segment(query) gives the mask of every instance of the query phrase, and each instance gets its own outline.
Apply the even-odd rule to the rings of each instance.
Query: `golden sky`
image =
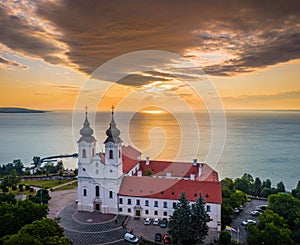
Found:
[[[81,1],[77,0],[21,1],[1,1],[0,6],[0,82],[1,88],[0,107],[24,107],[38,109],[73,109],[78,96],[93,73],[100,66],[113,59],[130,52],[149,50],[160,50],[179,54],[204,71],[216,88],[226,109],[249,109],[300,110],[300,5],[299,1],[178,1],[147,1],[143,0],[117,1]],[[176,76],[156,68],[153,72],[135,73],[117,82],[109,81],[101,81],[96,91],[89,89],[89,99],[98,101],[99,107],[106,110],[113,104],[117,105],[126,98],[128,107],[135,104],[134,95],[138,96],[150,105],[154,99],[163,103],[171,103],[174,92],[183,100],[192,104],[194,109],[202,109],[202,104]],[[101,88],[110,87],[109,91],[103,95]],[[101,92],[105,99],[99,97]]]

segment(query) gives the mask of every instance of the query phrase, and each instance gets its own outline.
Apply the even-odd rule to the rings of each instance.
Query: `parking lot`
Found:
[[[243,221],[249,219],[254,220],[257,222],[259,221],[258,217],[252,216],[251,213],[257,206],[263,205],[267,205],[267,201],[265,200],[260,200],[252,199],[252,201],[250,202],[246,202],[244,206],[244,210],[239,213],[239,214],[235,216],[235,218],[232,223],[231,226],[232,227],[239,231],[239,236],[240,244],[246,244],[246,240],[247,232],[246,228],[242,224]]]
[[[168,227],[166,228],[162,228],[158,225],[153,225],[153,219],[150,225],[144,225],[144,220],[142,217],[140,220],[130,217],[130,218],[127,223],[126,228],[129,231],[133,231],[134,234],[139,237],[143,237],[145,240],[152,241],[154,242],[156,233],[160,233],[163,235],[162,236],[167,233],[168,233]],[[217,231],[214,229],[209,229],[209,233],[203,244],[212,244],[217,237]]]

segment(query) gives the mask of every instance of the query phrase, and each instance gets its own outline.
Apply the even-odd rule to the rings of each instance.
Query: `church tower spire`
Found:
[[[120,137],[120,131],[116,126],[116,124],[114,118],[114,106],[112,106],[112,116],[110,124],[110,126],[106,131],[107,138],[106,139],[104,142],[104,144],[108,143],[109,142],[117,144],[122,143],[122,141]]]
[[[105,141],[104,140],[105,148],[105,163],[109,165],[116,166],[118,169],[118,174],[117,178],[121,176],[123,174],[122,171],[122,142],[123,142],[120,137],[120,131],[116,126],[116,124],[114,118],[114,106],[112,106],[112,115],[110,125],[106,132],[107,137]]]
[[[81,136],[78,142],[78,147],[79,153],[78,157],[80,162],[83,164],[87,164],[91,162],[92,157],[96,156],[95,155],[96,145],[96,140],[94,136],[93,135],[94,131],[90,126],[88,119],[87,107],[86,106],[85,119],[85,120],[83,124],[83,128],[81,128],[80,133]]]

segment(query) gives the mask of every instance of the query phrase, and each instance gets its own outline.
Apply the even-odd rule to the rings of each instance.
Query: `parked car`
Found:
[[[160,221],[158,218],[155,218],[153,222],[153,225],[159,225]]]
[[[262,213],[266,210],[264,210],[259,207],[258,207],[254,210],[259,212]]]
[[[235,207],[237,208],[234,208],[234,212],[237,214],[239,214],[240,211],[239,208]]]
[[[249,219],[248,220],[244,220],[242,223],[242,225],[247,226],[245,225],[254,224],[255,226],[256,222],[256,221]]]
[[[261,209],[263,210],[266,210],[267,209],[267,205],[261,205],[257,207]]]
[[[146,218],[144,222],[144,225],[150,225],[152,220],[151,218]]]
[[[162,234],[160,233],[156,233],[155,236],[155,241],[157,242],[161,242],[162,240]]]
[[[161,229],[162,228],[166,228],[168,223],[168,220],[165,218],[163,218],[160,224]]]
[[[171,244],[171,239],[169,235],[170,234],[164,234],[163,239],[164,244]]]
[[[262,213],[261,212],[254,210],[256,211],[252,211],[251,214],[253,216],[258,216]]]
[[[240,205],[239,207],[239,211],[242,211],[244,209],[243,205]]]
[[[130,233],[125,233],[124,238],[125,240],[131,243],[138,243],[139,241],[139,239],[134,235]]]

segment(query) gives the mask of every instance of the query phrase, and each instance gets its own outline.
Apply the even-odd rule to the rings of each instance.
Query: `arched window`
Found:
[[[113,150],[109,150],[109,159],[113,159]]]
[[[98,169],[98,162],[96,162],[96,166]]]
[[[82,158],[86,158],[86,149],[82,149]]]
[[[100,195],[100,190],[99,186],[97,186],[95,187],[96,197],[99,197]]]
[[[121,156],[121,151],[119,149],[119,159]]]
[[[83,189],[83,196],[87,196],[87,190],[85,189]]]
[[[92,148],[92,158],[95,154],[95,150],[96,149]]]

